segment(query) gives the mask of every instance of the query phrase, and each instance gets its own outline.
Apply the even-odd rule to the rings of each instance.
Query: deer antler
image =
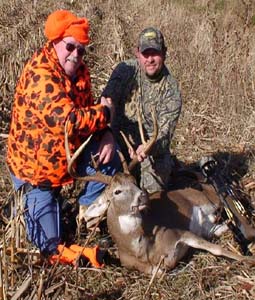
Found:
[[[117,150],[120,160],[122,165],[123,171],[125,174],[130,174],[128,166],[123,154],[120,150]]]
[[[104,174],[99,171],[98,170],[98,166],[95,161],[96,160],[92,157],[93,168],[94,167],[96,171],[95,175],[80,176],[77,173],[73,166],[73,165],[75,161],[87,145],[91,139],[93,135],[91,134],[80,146],[75,152],[73,156],[71,158],[71,155],[68,140],[68,130],[67,125],[68,121],[66,121],[65,126],[65,146],[66,156],[68,164],[68,172],[73,178],[84,181],[95,181],[103,183],[108,185],[113,177]]]
[[[158,124],[156,118],[156,114],[155,107],[152,107],[152,112],[151,110],[153,122],[153,133],[150,139],[146,142],[144,137],[144,133],[142,123],[142,119],[140,107],[139,107],[137,103],[137,115],[138,121],[139,131],[144,148],[144,152],[147,156],[149,154],[151,150],[157,139],[158,133]],[[120,131],[121,134],[129,150],[133,152],[135,152],[131,144],[128,139],[122,131]],[[131,171],[139,161],[137,155],[135,155],[131,162],[130,162],[128,167],[129,171]]]

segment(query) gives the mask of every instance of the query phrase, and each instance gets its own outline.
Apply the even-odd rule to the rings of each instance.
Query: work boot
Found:
[[[70,250],[71,250],[84,257],[88,260],[89,260],[92,266],[98,268],[100,268],[104,266],[104,264],[100,262],[102,259],[99,247],[97,246],[91,248],[89,247],[84,247],[74,244],[70,246]]]

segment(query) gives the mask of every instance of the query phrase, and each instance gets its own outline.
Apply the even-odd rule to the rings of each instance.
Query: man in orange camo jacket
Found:
[[[111,119],[112,105],[109,100],[104,100],[99,104],[95,105],[91,92],[91,83],[88,69],[83,60],[85,53],[85,47],[89,42],[89,25],[86,18],[79,18],[67,10],[58,10],[49,15],[45,25],[45,34],[48,40],[43,47],[35,53],[25,66],[18,82],[14,99],[11,125],[8,142],[7,162],[10,170],[15,189],[23,191],[26,227],[29,240],[39,248],[41,252],[49,258],[51,262],[58,261],[74,264],[81,250],[94,266],[100,266],[95,259],[97,248],[84,248],[74,245],[67,248],[61,242],[61,224],[58,199],[62,186],[73,181],[67,171],[67,164],[64,143],[64,135],[65,123],[67,122],[70,148],[72,152],[93,132],[94,136],[84,159],[79,162],[79,171],[85,175],[89,166],[90,151],[98,154],[103,172],[112,176],[120,167],[113,136],[107,125]],[[86,185],[82,194],[83,198],[87,196],[89,203],[93,202],[105,186],[101,185],[97,186],[92,182]]]

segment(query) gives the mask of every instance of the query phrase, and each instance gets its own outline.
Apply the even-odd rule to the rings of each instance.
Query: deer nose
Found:
[[[139,210],[141,210],[145,208],[147,204],[148,200],[148,193],[147,191],[143,189],[138,199],[139,206]]]
[[[142,189],[142,191],[139,197],[139,201],[140,203],[144,203],[147,202],[148,196],[148,192],[144,189]]]
[[[132,203],[131,208],[132,211],[136,213],[139,211],[144,210],[146,208],[148,200],[148,193],[145,191],[140,191],[137,195]]]

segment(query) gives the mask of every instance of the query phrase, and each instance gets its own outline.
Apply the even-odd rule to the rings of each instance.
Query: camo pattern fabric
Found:
[[[137,105],[139,105],[142,116],[142,122],[146,139],[150,137],[153,133],[152,108],[155,107],[157,120],[159,128],[158,138],[150,156],[141,163],[141,167],[139,173],[140,186],[142,186],[150,192],[161,190],[167,188],[173,164],[170,152],[170,147],[171,141],[181,110],[182,103],[180,91],[177,83],[165,65],[161,72],[155,80],[149,79],[141,70],[137,61],[132,59],[121,63],[116,67],[111,76],[101,96],[111,97],[116,107],[116,116],[112,123],[112,127],[115,133],[123,151],[127,157],[127,151],[119,134],[120,129],[126,134],[136,147],[141,144],[141,140],[138,128],[137,115]]]
[[[101,105],[94,105],[91,90],[91,85],[89,72],[84,62],[79,68],[77,72],[77,76],[71,80],[66,74],[59,63],[57,55],[51,42],[47,42],[45,46],[37,52],[25,66],[17,85],[14,100],[11,125],[8,142],[7,162],[11,172],[17,177],[34,185],[42,187],[56,187],[73,181],[67,171],[67,164],[64,143],[65,122],[68,121],[68,131],[71,151],[78,147],[84,138],[90,134],[98,130],[104,129],[109,121],[109,113],[108,109]]]

